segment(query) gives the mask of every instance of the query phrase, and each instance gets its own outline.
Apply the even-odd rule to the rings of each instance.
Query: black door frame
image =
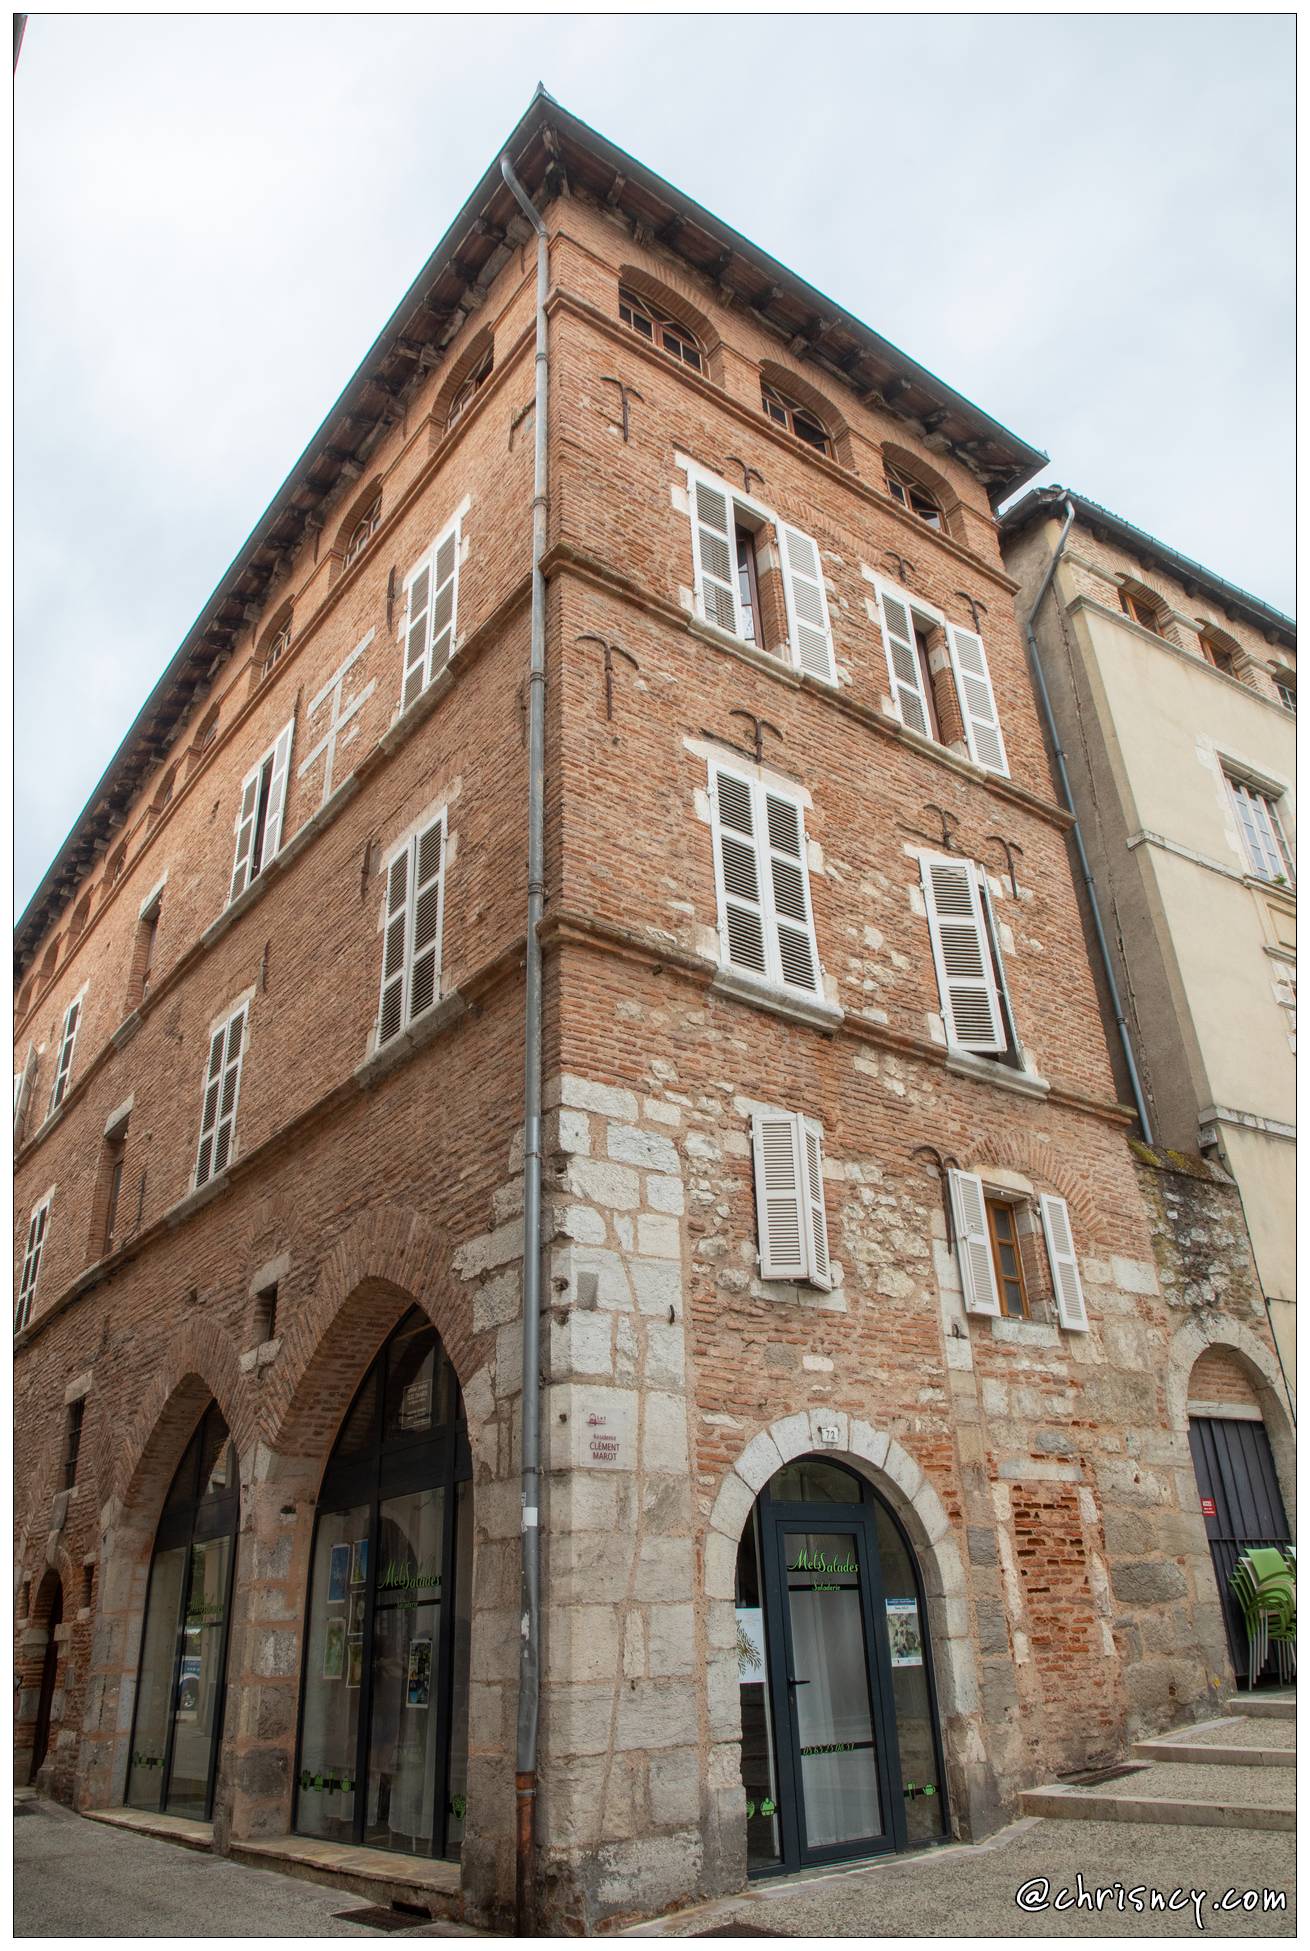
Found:
[[[841,1469],[859,1489],[859,1502],[775,1502],[767,1485],[757,1500],[766,1657],[768,1661],[782,1848],[780,1860],[750,1873],[762,1877],[897,1852],[907,1847],[908,1833],[875,1509],[886,1514],[904,1547],[914,1580],[940,1803],[940,1841],[948,1838],[949,1822],[937,1697],[922,1576],[916,1552],[897,1515],[864,1478],[836,1458],[814,1459]],[[804,1839],[801,1812],[803,1797],[792,1644],[783,1537],[792,1530],[852,1531],[859,1540],[861,1610],[883,1825],[882,1835],[811,1849]]]

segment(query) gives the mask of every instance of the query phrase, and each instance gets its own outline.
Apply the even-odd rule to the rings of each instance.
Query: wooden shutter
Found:
[[[1049,1258],[1060,1325],[1071,1331],[1088,1332],[1089,1325],[1076,1255],[1073,1244],[1067,1203],[1062,1197],[1043,1193],[1039,1201],[1042,1224]]]
[[[802,671],[832,683],[836,681],[832,636],[820,557],[816,543],[802,532],[780,524],[788,618],[793,652]]]
[[[810,1261],[806,1240],[810,1230],[805,1191],[805,1167],[800,1141],[799,1120],[789,1113],[755,1113],[753,1117],[753,1145],[761,1278],[779,1280],[804,1280],[810,1276]]]
[[[426,682],[427,658],[429,639],[429,616],[431,605],[433,565],[430,556],[409,574],[405,584],[406,610],[402,631],[405,646],[401,704],[401,710],[408,708],[420,694]]]
[[[947,635],[969,753],[977,764],[1008,777],[1008,763],[985,651],[981,638],[971,631],[948,623]]]
[[[408,960],[409,898],[412,841],[391,862],[388,870],[386,917],[384,927],[381,989],[378,1030],[379,1048],[398,1034],[405,1021],[405,983]]]
[[[768,975],[771,963],[766,949],[765,918],[756,839],[755,796],[750,783],[732,774],[717,770],[713,777],[712,804],[720,935],[724,954],[731,965],[761,976]]]
[[[433,560],[433,592],[430,610],[429,650],[425,682],[430,682],[448,662],[454,648],[457,623],[457,601],[460,529],[458,522],[438,541]]]
[[[69,1080],[81,1010],[81,1002],[78,998],[68,1006],[63,1023],[60,1046],[52,1088],[50,1107],[51,1112],[57,1108],[65,1096]]]
[[[922,673],[910,609],[905,601],[891,590],[880,584],[878,590],[883,639],[893,706],[904,725],[925,736],[931,736],[932,724],[923,690]]]
[[[225,1024],[213,1033],[202,1090],[202,1118],[196,1170],[196,1187],[206,1184],[213,1173],[214,1140],[221,1089],[226,1030]]]
[[[15,1074],[14,1121],[14,1140],[17,1145],[22,1132],[38,1065],[36,1045],[30,1039],[22,1069]]]
[[[922,862],[923,885],[947,1042],[978,1053],[1004,1053],[1007,1039],[974,863],[949,857],[924,855]]]
[[[831,1284],[827,1236],[826,1208],[822,1169],[822,1136],[820,1128],[813,1120],[802,1118],[798,1120],[800,1145],[804,1157],[808,1255],[810,1280],[817,1286],[828,1290]]]
[[[38,1279],[49,1208],[49,1200],[45,1199],[37,1206],[30,1218],[15,1314],[15,1333],[21,1331],[29,1322]]]
[[[991,1251],[982,1181],[975,1175],[956,1170],[949,1170],[948,1181],[965,1304],[967,1311],[999,1317],[1001,1309]]]
[[[769,883],[778,956],[777,976],[786,984],[813,992],[818,988],[817,961],[809,896],[807,867],[801,810],[794,802],[765,791],[763,796],[769,853]]]
[[[212,1169],[215,1174],[221,1172],[229,1162],[234,1149],[236,1112],[242,1061],[246,1012],[243,1007],[228,1023],[216,1122]]]
[[[725,492],[697,479],[692,485],[692,540],[697,602],[704,619],[738,636],[741,632],[737,603],[735,529],[732,503]]]
[[[413,919],[408,1002],[406,1021],[411,1021],[430,1008],[437,998],[440,972],[440,948],[444,854],[444,822],[438,821],[421,833],[413,844],[415,862],[411,882]]]
[[[260,870],[276,856],[280,846],[294,727],[294,716],[279,735],[273,748],[270,774],[263,828],[263,840],[259,852]]]
[[[244,890],[249,880],[255,842],[262,762],[248,773],[243,781],[236,824],[236,850],[228,902],[234,901]]]

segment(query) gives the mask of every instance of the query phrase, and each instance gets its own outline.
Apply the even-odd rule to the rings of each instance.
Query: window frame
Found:
[[[226,1172],[238,1156],[238,1126],[239,1098],[245,1058],[249,1042],[249,1019],[251,998],[247,996],[228,1010],[209,1032],[209,1046],[202,1075],[200,1128],[192,1177],[192,1189],[197,1191]],[[239,1020],[242,1025],[235,1058],[229,1052],[231,1025]],[[227,1150],[221,1165],[216,1164],[221,1128],[228,1126]],[[233,1076],[231,1107],[226,1112],[222,1109],[229,1074]],[[214,1094],[212,1115],[206,1106],[212,1086]],[[215,1070],[215,1051],[220,1053],[218,1065]],[[207,1157],[205,1151],[207,1137],[211,1142]]]
[[[463,520],[469,504],[466,500],[437,534],[432,543],[414,563],[402,582],[403,601],[397,637],[402,647],[401,691],[398,714],[410,709],[456,656],[459,646],[459,601],[463,547]],[[439,597],[450,588],[449,645],[439,670],[433,668],[434,641],[433,630]],[[423,631],[421,654],[415,658],[410,640],[414,626],[413,609],[415,587],[426,572],[428,580],[421,614]],[[453,544],[450,574],[437,581],[437,571],[442,549],[449,543]],[[423,676],[417,687],[411,687],[411,678],[420,668]],[[444,626],[440,636],[448,634]]]
[[[379,489],[353,526],[342,555],[342,572],[348,569],[360,559],[370,545],[381,523],[383,491]],[[265,672],[271,669],[281,651],[276,649],[284,634],[289,645],[291,624],[289,618],[283,630],[277,633],[264,665]]]
[[[898,464],[883,458],[884,477],[888,494],[904,509],[938,533],[946,534],[945,512],[937,495]],[[912,496],[918,496],[931,507],[931,516],[913,506]]]
[[[81,1024],[84,1000],[86,992],[84,987],[70,1002],[65,1010],[60,1036],[59,1048],[47,1114],[51,1116],[66,1099],[71,1083],[71,1076],[76,1043]]]
[[[810,879],[804,802],[799,792],[780,783],[766,783],[739,764],[713,757],[709,762],[709,791],[720,968],[736,977],[783,995],[808,997],[823,1004],[823,968],[818,949]],[[729,827],[729,840],[752,850],[757,894],[754,899],[730,891],[724,863],[724,841],[718,782],[725,777],[746,790],[750,797],[752,831],[749,837]],[[747,912],[753,907],[759,917],[765,967],[762,971],[732,957],[728,909],[730,900]],[[804,920],[785,914],[779,919],[773,868],[775,852],[786,862],[797,861],[806,914]],[[782,956],[779,926],[805,936],[815,975],[813,987],[787,979]],[[772,845],[767,802],[770,797],[793,809],[798,823],[799,853],[795,857]]]
[[[15,1334],[23,1332],[30,1324],[39,1281],[45,1241],[48,1235],[49,1217],[54,1192],[47,1192],[31,1210],[15,1308]]]
[[[494,342],[488,344],[481,356],[475,361],[454,392],[446,416],[445,431],[450,432],[467,411],[477,394],[491,376],[494,369]]]
[[[759,1109],[751,1114],[751,1148],[754,1177],[760,1278],[764,1280],[799,1281],[828,1292],[833,1286],[823,1174],[823,1128],[819,1121],[800,1113]],[[770,1206],[784,1205],[796,1229],[797,1253],[790,1261],[777,1251],[777,1228]],[[779,1161],[785,1167],[781,1181],[770,1175]]]
[[[687,508],[691,537],[694,614],[702,624],[794,671],[835,688],[837,684],[836,647],[818,539],[695,462],[680,456],[678,464],[687,475]],[[762,534],[775,549],[786,623],[786,643],[774,648],[763,641],[761,608],[755,610],[756,637],[746,637],[743,626],[737,546],[739,528],[754,536],[754,594],[760,596],[758,549]],[[701,529],[727,546],[731,561],[731,576],[726,580],[705,569]],[[730,597],[733,621],[730,628],[708,613],[705,590],[707,580]],[[700,513],[699,491],[702,487],[725,502],[725,525],[721,530]],[[799,597],[805,590],[816,593],[809,609],[817,608],[819,620],[801,612]],[[798,543],[813,552],[814,572],[798,559]],[[803,641],[802,631],[809,632],[810,642]]]
[[[443,806],[432,819],[426,819],[388,852],[383,864],[383,901],[382,948],[378,1008],[372,1042],[376,1053],[392,1047],[415,1025],[431,1014],[443,999],[444,914],[446,877],[449,849],[448,808]],[[416,957],[416,920],[421,893],[435,884],[436,894],[432,947],[434,954],[431,1000],[415,1013],[413,1009],[413,981]],[[392,907],[391,883],[392,871],[403,856],[408,860],[404,894],[402,959],[399,969],[387,967],[389,937],[392,926],[401,916],[401,909]],[[439,832],[439,864],[435,875],[422,883],[417,877],[421,847],[434,831]],[[383,1037],[387,991],[400,980],[400,1004],[396,1027]],[[421,952],[426,955],[429,946],[426,942]]]
[[[925,850],[919,853],[921,884],[939,998],[939,1009],[949,1049],[971,1056],[1018,1066],[1022,1060],[1017,1024],[1008,990],[997,925],[984,866],[967,856]],[[985,953],[981,975],[952,974],[948,967],[932,870],[938,866],[965,872],[971,890],[970,919]],[[993,1005],[1002,1042],[998,1045],[994,1036],[985,1048],[981,1041],[965,1042],[956,1033],[956,1010],[949,993],[952,984],[981,984],[983,994]],[[963,918],[947,915],[947,923]]]
[[[235,847],[227,905],[231,906],[258,879],[280,852],[294,743],[295,719],[294,714],[242,780],[234,823]],[[243,857],[243,834],[249,822],[251,831],[248,847]],[[247,811],[247,795],[253,787],[254,797]]]
[[[833,438],[821,418],[814,410],[777,387],[775,383],[761,376],[761,404],[764,415],[772,424],[780,426],[803,445],[829,459],[833,459],[835,450]],[[799,430],[796,421],[798,415],[809,421],[819,436],[818,440]]]
[[[675,361],[704,376],[706,369],[706,354],[696,334],[657,304],[639,293],[631,286],[620,284],[618,294],[618,311],[621,322],[651,346],[664,352]],[[651,327],[649,335],[636,325],[633,318],[624,316],[625,309],[644,318]],[[675,342],[672,346],[666,341],[671,334]],[[694,358],[686,357],[689,350]]]
[[[1271,791],[1264,785],[1231,770],[1225,764],[1223,774],[1236,822],[1247,874],[1268,886],[1284,885],[1290,890],[1296,886],[1295,865],[1277,804],[1284,795],[1282,789]],[[1276,874],[1262,871],[1261,860],[1266,856],[1282,860]],[[1257,809],[1263,814],[1269,831],[1263,835],[1257,834]]]
[[[984,1181],[984,1203],[1001,1319],[1032,1319],[1032,1311],[1022,1259],[1021,1238],[1018,1223],[1021,1207],[1018,1202],[989,1191]],[[996,1223],[997,1215],[1002,1210],[1010,1216],[1011,1236],[1008,1240],[1001,1240]],[[1016,1272],[1013,1277],[1005,1273],[1001,1255],[1002,1246],[1009,1247],[1013,1254]],[[1017,1286],[1020,1306],[1017,1314],[1007,1306],[1007,1288]]]
[[[86,1403],[86,1396],[79,1396],[66,1405],[65,1431],[60,1490],[66,1492],[72,1491],[76,1486]]]

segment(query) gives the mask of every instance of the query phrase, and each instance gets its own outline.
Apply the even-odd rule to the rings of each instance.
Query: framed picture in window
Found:
[[[351,1550],[349,1543],[340,1543],[332,1546],[330,1553],[327,1598],[329,1604],[341,1603],[346,1597],[347,1576]]]
[[[355,1541],[351,1547],[350,1572],[350,1583],[352,1587],[366,1585],[368,1573],[368,1536]]]
[[[406,1697],[407,1707],[428,1707],[430,1698],[431,1662],[432,1641],[428,1635],[411,1640],[409,1646]]]
[[[346,1684],[348,1688],[357,1688],[361,1685],[362,1671],[362,1636],[352,1635],[346,1640]]]
[[[344,1666],[346,1635],[345,1620],[340,1614],[327,1619],[325,1631],[322,1676],[326,1681],[342,1678]]]

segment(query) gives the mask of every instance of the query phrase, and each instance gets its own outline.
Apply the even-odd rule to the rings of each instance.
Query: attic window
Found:
[[[694,336],[660,307],[648,299],[641,298],[628,287],[619,287],[619,316],[622,321],[650,343],[698,372],[703,370],[702,352]]]
[[[261,676],[266,677],[288,649],[291,639],[291,627],[289,619],[274,635],[265,651],[262,665]]]
[[[1294,715],[1296,714],[1296,690],[1295,683],[1289,679],[1283,677],[1275,676],[1274,680],[1276,692],[1284,708]]]
[[[831,442],[823,425],[812,412],[787,397],[766,381],[761,384],[763,410],[772,420],[825,456],[831,454]]]
[[[943,526],[942,510],[933,494],[902,470],[889,463],[885,463],[885,479],[888,493],[903,506],[934,529],[941,530]]]
[[[489,345],[482,356],[456,391],[447,415],[447,430],[453,427],[472,402],[477,392],[489,377],[493,369],[494,347]]]
[[[1210,625],[1203,625],[1198,636],[1206,659],[1217,669],[1229,676],[1237,676],[1236,661],[1241,649],[1234,641]]]
[[[1156,634],[1163,634],[1165,607],[1162,601],[1142,585],[1125,585],[1120,588],[1120,603],[1124,614],[1144,628]]]
[[[366,549],[380,523],[381,509],[381,494],[379,493],[370,504],[352,530],[345,548],[343,567],[348,568]],[[270,653],[265,660],[265,670],[269,669],[276,658]],[[279,635],[289,644],[290,634],[289,623],[284,632]],[[282,654],[279,648],[277,655]]]

